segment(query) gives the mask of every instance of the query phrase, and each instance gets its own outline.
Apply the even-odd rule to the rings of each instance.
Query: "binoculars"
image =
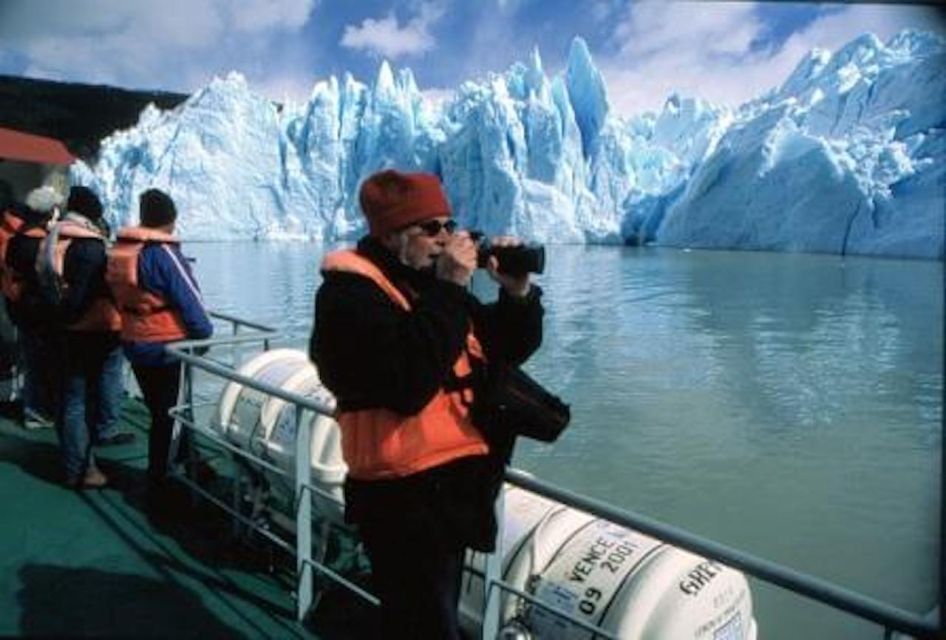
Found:
[[[506,275],[521,276],[531,273],[540,274],[544,272],[545,254],[545,249],[543,245],[536,243],[528,243],[511,246],[493,246],[481,231],[470,231],[470,236],[477,245],[477,267],[485,268],[490,256],[495,256],[498,263],[498,272]]]

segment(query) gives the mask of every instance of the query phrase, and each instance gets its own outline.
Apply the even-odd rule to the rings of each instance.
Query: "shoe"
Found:
[[[70,487],[77,490],[90,489],[99,489],[105,487],[108,483],[108,479],[98,468],[93,466],[88,469],[81,477],[68,480],[67,483]]]
[[[46,428],[51,428],[54,426],[54,422],[33,409],[27,408],[23,408],[23,427],[29,430],[32,430]]]
[[[130,432],[118,432],[113,435],[102,438],[97,438],[95,444],[103,447],[129,444],[135,441],[136,437],[134,433]]]

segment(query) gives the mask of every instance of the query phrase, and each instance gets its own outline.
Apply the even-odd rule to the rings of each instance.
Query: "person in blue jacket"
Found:
[[[150,489],[159,488],[166,480],[174,422],[167,412],[177,403],[182,363],[165,348],[168,343],[181,340],[210,338],[213,328],[196,280],[180,248],[180,242],[173,234],[177,217],[176,207],[170,196],[156,188],[141,193],[139,200],[140,226],[121,229],[109,256],[107,278],[122,317],[122,336],[123,346],[150,413],[148,480]],[[185,453],[190,445],[186,430],[181,435],[179,453]]]

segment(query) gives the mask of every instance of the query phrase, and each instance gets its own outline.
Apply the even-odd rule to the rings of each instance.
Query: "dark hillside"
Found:
[[[84,159],[90,159],[97,153],[100,140],[117,129],[126,128],[135,124],[142,109],[150,102],[163,109],[173,108],[187,98],[187,94],[127,90],[108,86],[57,82],[4,75],[0,75],[0,127],[6,127],[59,139],[76,155]]]

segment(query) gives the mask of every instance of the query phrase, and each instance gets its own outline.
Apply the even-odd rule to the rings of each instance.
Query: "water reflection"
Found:
[[[206,303],[212,309],[237,315],[279,328],[285,334],[287,343],[302,344],[311,330],[314,296],[318,281],[318,266],[324,251],[321,246],[307,243],[244,243],[193,243],[185,246],[185,253],[196,258],[195,268]]]

